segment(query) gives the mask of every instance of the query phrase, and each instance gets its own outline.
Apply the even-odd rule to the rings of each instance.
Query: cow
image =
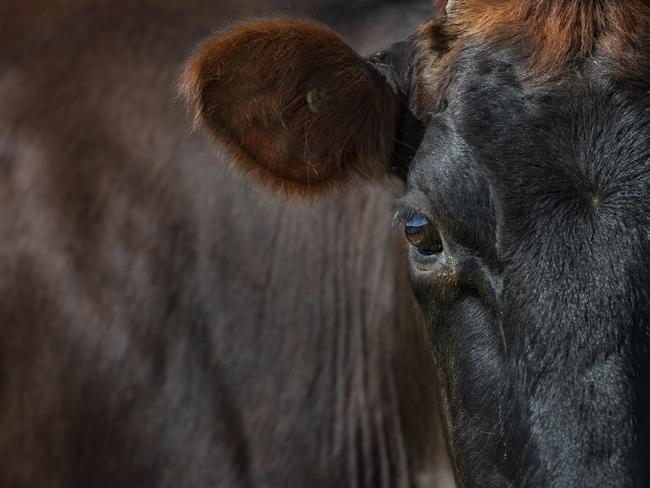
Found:
[[[246,179],[222,169],[231,163],[227,153],[216,156],[203,138],[189,130],[191,120],[175,90],[181,66],[196,44],[215,30],[257,15],[309,15],[330,23],[360,50],[367,52],[405,36],[429,15],[429,1],[327,0],[201,1],[4,0],[0,6],[0,298],[0,488],[112,487],[449,487],[452,483],[437,414],[437,394],[422,322],[410,293],[400,237],[390,227],[391,202],[403,185],[397,178],[382,188],[369,185],[298,207],[262,196]],[[342,238],[352,230],[355,240]]]
[[[439,3],[432,17],[404,41],[369,57],[361,57],[324,25],[306,20],[277,19],[246,24],[207,40],[187,62],[180,87],[196,117],[194,122],[234,156],[238,167],[264,187],[292,200],[309,200],[362,181],[379,181],[389,174],[402,176],[408,188],[395,204],[395,222],[404,229],[411,286],[426,321],[433,363],[441,381],[445,434],[459,487],[649,487],[650,483],[650,184],[650,3],[639,0],[452,0]],[[356,229],[344,227],[338,235],[343,240],[356,240]]]

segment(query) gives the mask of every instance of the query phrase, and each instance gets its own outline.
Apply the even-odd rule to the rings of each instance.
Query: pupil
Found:
[[[410,243],[417,248],[418,252],[424,255],[430,255],[442,252],[442,243],[439,235],[437,231],[427,218],[422,216],[416,216],[405,222],[404,229],[405,236]]]

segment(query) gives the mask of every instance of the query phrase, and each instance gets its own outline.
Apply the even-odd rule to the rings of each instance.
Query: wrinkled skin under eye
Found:
[[[416,216],[407,220],[404,224],[404,232],[407,239],[417,250],[421,254],[425,256],[429,256],[441,253],[443,250],[443,245],[438,231],[434,225],[424,216]]]

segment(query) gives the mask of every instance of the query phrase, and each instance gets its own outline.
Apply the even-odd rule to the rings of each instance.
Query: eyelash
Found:
[[[426,218],[427,220],[431,220],[426,215],[419,211],[415,209],[408,207],[402,207],[397,210],[394,217],[393,222],[395,226],[404,226],[408,220],[419,217]]]

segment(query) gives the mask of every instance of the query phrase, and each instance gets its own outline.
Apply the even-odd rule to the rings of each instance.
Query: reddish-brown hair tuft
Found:
[[[205,127],[215,139],[233,154],[237,163],[246,171],[262,178],[264,182],[286,192],[312,193],[355,178],[369,178],[384,174],[393,150],[396,119],[396,100],[390,86],[360,57],[325,26],[312,21],[284,19],[254,22],[208,40],[189,61],[182,76],[181,91],[194,110],[196,125]]]
[[[637,80],[646,78],[649,63],[647,49],[650,36],[650,3],[640,0],[457,0],[450,15],[425,24],[419,31],[420,47],[424,54],[421,69],[421,90],[426,91],[429,99],[425,104],[431,106],[432,101],[444,88],[444,81],[448,78],[457,54],[467,41],[490,42],[513,46],[522,52],[527,61],[524,76],[528,82],[543,82],[563,74],[588,59],[603,60],[612,71],[612,76],[618,79]]]
[[[634,0],[459,0],[458,14],[453,20],[455,27],[462,36],[476,35],[527,47],[530,76],[546,77],[601,50],[618,63],[626,64],[630,57],[634,57],[642,37],[647,36],[650,25],[650,8],[647,2]]]

